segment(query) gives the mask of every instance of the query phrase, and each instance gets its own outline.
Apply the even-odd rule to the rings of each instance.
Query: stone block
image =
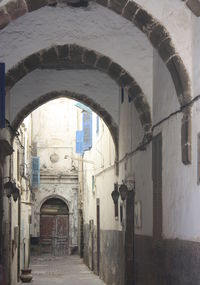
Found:
[[[142,92],[142,91],[139,85],[135,82],[133,83],[132,83],[128,89],[128,96],[133,99],[139,97],[137,96],[141,96]]]
[[[158,24],[154,26],[150,34],[150,40],[153,46],[157,48],[161,43],[163,41],[167,38],[169,37],[169,35],[167,31],[162,25]]]
[[[83,63],[83,55],[85,51],[84,48],[81,47],[76,45],[70,45],[69,54],[70,59],[71,63],[73,63],[78,64]]]
[[[131,20],[132,20],[138,9],[140,9],[140,6],[135,3],[136,2],[131,1],[130,0],[124,9],[122,14],[126,19]]]
[[[55,47],[50,47],[52,48],[42,50],[41,53],[41,63],[44,64],[51,64],[51,63],[56,61],[57,59],[57,53]]]
[[[97,54],[93,51],[86,51],[83,58],[84,58],[84,62],[89,65],[92,66],[94,66],[97,60]]]
[[[167,63],[167,67],[171,74],[175,87],[180,104],[183,105],[188,102],[190,101],[190,84],[189,77],[182,61],[180,57],[178,56],[173,56]]]
[[[129,1],[127,0],[110,0],[110,8],[119,14],[121,14],[123,9],[127,3]]]
[[[123,72],[120,77],[118,81],[118,83],[122,86],[127,86],[131,84],[132,82],[133,84],[133,79],[127,72]]]
[[[111,77],[112,78],[117,81],[119,78],[121,74],[122,70],[121,66],[116,63],[112,62],[109,68],[108,73]]]
[[[67,59],[69,56],[69,45],[63,45],[61,46],[57,46],[56,49],[57,47],[58,58],[61,59]]]
[[[24,65],[26,68],[28,72],[30,72],[39,67],[40,67],[41,60],[40,57],[39,53],[35,53],[37,54],[33,54],[24,59]]]
[[[103,71],[107,71],[111,63],[111,61],[108,57],[102,56],[100,56],[97,61],[96,66],[97,68]]]
[[[48,4],[48,0],[26,0],[27,5],[28,9],[29,12],[39,9],[42,7],[47,5]]]
[[[151,33],[151,32],[153,28],[156,24],[155,20],[153,19],[152,15],[151,15],[144,10],[142,9],[140,9],[136,14],[133,21],[134,21],[135,25],[142,31],[148,34]]]
[[[8,72],[8,76],[10,74],[13,79],[14,79],[14,83],[16,83],[17,82],[27,74],[27,71],[23,63],[20,63],[18,64],[14,67],[13,67],[11,72]]]
[[[159,47],[158,52],[161,57],[165,63],[174,55],[175,55],[176,51],[174,47],[171,39],[169,38],[165,39],[167,40],[162,41]]]

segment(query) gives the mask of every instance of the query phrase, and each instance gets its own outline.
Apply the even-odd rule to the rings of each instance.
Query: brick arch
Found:
[[[104,122],[107,126],[113,139],[113,140],[115,147],[115,153],[116,161],[118,161],[118,127],[111,115],[103,108],[98,104],[95,102],[90,98],[83,94],[78,94],[73,92],[65,91],[52,91],[52,92],[45,94],[38,98],[34,100],[23,108],[18,114],[12,123],[12,125],[13,129],[17,130],[20,124],[22,123],[26,116],[27,116],[33,111],[42,105],[54,99],[63,97],[73,99],[78,101],[86,105],[90,108],[102,118]]]

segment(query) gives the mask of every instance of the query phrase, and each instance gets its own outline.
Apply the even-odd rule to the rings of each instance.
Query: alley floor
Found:
[[[81,285],[79,284],[86,285],[106,285],[103,281],[85,266],[82,260],[76,255],[60,257],[43,256],[33,257],[31,263],[30,267],[32,268],[33,277],[32,284],[35,285]]]

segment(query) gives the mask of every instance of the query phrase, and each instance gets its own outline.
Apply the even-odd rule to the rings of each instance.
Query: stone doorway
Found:
[[[44,203],[41,208],[40,217],[40,242],[41,254],[48,254],[56,256],[62,256],[68,254],[69,246],[69,211],[67,205],[61,200],[57,198],[51,198]]]

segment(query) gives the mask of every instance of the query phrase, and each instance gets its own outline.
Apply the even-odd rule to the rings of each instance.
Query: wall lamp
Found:
[[[16,202],[20,195],[20,191],[19,190],[16,186],[16,185],[15,181],[11,181],[10,177],[6,177],[4,178],[9,178],[9,181],[4,184],[4,189],[6,193],[7,198],[10,198],[12,194],[13,197],[13,200]]]
[[[119,196],[121,196],[121,200],[124,202],[127,196],[128,191],[131,191],[135,190],[135,180],[127,180],[126,183],[122,179],[122,183],[118,188],[118,183],[114,183],[114,189],[111,194],[114,204],[117,204],[118,202]],[[128,184],[129,186],[129,187],[127,186]]]

